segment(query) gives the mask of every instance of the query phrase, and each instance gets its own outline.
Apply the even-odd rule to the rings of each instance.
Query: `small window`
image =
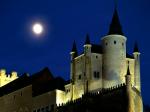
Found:
[[[16,97],[16,95],[14,95],[14,100]]]
[[[114,44],[116,44],[116,41],[114,41]]]
[[[96,78],[96,71],[94,71],[94,78]]]
[[[122,46],[124,46],[124,43],[122,43]]]
[[[99,72],[97,72],[97,78],[101,77],[99,76]]]
[[[78,79],[81,79],[81,75],[79,75]]]
[[[85,72],[84,71],[84,76],[86,76]]]
[[[98,57],[99,56],[96,56],[96,60]]]
[[[22,92],[20,94],[22,97]]]
[[[70,89],[66,89],[67,94],[69,91],[70,93]]]
[[[105,42],[106,46],[108,45],[107,41],[106,44]]]
[[[100,76],[99,72],[94,71],[94,78],[97,78],[97,80]]]

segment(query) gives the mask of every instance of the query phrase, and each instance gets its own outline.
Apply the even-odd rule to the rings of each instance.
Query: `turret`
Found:
[[[103,56],[103,84],[104,88],[108,88],[125,82],[125,78],[124,78],[126,71],[126,38],[123,34],[122,28],[120,23],[116,7],[112,18],[112,22],[111,22],[109,30],[108,35],[102,38]]]
[[[84,53],[87,57],[88,56],[91,54],[91,47],[89,35],[87,33],[86,38],[84,48]]]
[[[15,79],[19,76],[17,76],[17,72],[13,71],[11,74],[11,78]]]
[[[129,67],[129,63],[128,61],[128,66],[126,76],[125,75],[126,83],[126,89],[127,99],[128,105],[127,112],[135,112],[133,111],[134,109],[134,103],[132,95],[132,89],[131,80],[131,76]]]
[[[71,60],[73,60],[78,54],[75,41],[74,40],[72,49],[70,53],[71,56]]]
[[[87,33],[84,47],[84,93],[88,92],[88,88],[90,87],[88,87],[89,81],[91,78],[91,46],[92,48],[90,41],[89,35]]]
[[[5,69],[1,69],[0,72],[0,76],[2,77],[6,77],[6,70]]]
[[[135,61],[134,70],[134,85],[140,92],[141,90],[141,83],[140,79],[141,81],[140,76],[140,52],[139,51],[137,41],[134,46],[134,52],[133,53]]]
[[[131,88],[131,76],[130,71],[129,64],[128,62],[127,72],[125,77],[126,79],[126,84],[127,88]]]
[[[75,79],[75,64],[74,59],[78,54],[75,41],[74,40],[72,49],[70,53],[71,57],[71,71],[70,78],[73,83]]]

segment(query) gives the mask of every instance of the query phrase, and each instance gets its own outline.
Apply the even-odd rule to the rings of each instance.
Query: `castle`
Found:
[[[73,47],[70,53],[71,57],[70,70],[71,68],[70,78],[69,82],[64,81],[62,78],[58,77],[55,78],[47,68],[46,68],[39,72],[30,76],[27,73],[17,78],[17,73],[13,72],[11,76],[6,76],[4,70],[0,71],[1,76],[0,77],[1,82],[0,83],[1,88],[0,89],[0,108],[1,112],[50,112],[56,111],[57,107],[61,104],[65,105],[67,102],[74,101],[81,98],[86,94],[91,93],[99,93],[103,89],[107,89],[121,85],[121,84],[125,86],[127,99],[128,99],[127,108],[127,112],[143,112],[143,106],[141,94],[140,68],[140,53],[137,44],[135,44],[134,49],[133,55],[128,54],[126,51],[126,44],[127,38],[124,36],[118,15],[117,10],[115,9],[110,27],[107,35],[101,38],[102,45],[91,44],[90,39],[88,34],[87,34],[85,43],[83,47],[84,49],[83,53],[78,54],[75,41],[73,44]]]

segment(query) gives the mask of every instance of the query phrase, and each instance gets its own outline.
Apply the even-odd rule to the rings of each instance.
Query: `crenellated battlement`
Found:
[[[88,110],[92,112],[100,112],[98,111],[107,112],[113,110],[114,112],[114,110],[118,112],[118,111],[122,112],[126,112],[127,104],[128,100],[126,99],[126,95],[127,97],[125,90],[126,92],[126,85],[125,83],[114,86],[113,86],[109,88],[104,88],[96,92],[89,92],[85,94],[80,98],[72,101],[66,102],[68,103],[61,104],[57,106],[57,111],[60,112],[68,112],[68,110],[73,110],[70,112],[77,112],[75,111],[82,112],[86,112]]]
[[[9,74],[7,74],[5,69],[1,69],[0,72],[0,87],[1,87],[16,79],[18,78],[17,72],[13,71]]]

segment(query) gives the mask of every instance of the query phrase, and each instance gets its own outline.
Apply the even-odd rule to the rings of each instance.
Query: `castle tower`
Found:
[[[126,85],[129,91],[131,88],[131,74],[130,73],[129,62],[128,65],[126,76],[125,75],[126,81]]]
[[[71,69],[70,78],[72,83],[74,83],[75,79],[75,64],[74,59],[77,55],[78,54],[75,41],[74,41],[72,49],[70,53],[71,57]]]
[[[91,78],[91,47],[92,47],[90,43],[90,39],[88,33],[86,36],[86,39],[84,47],[84,81],[83,79],[84,83],[84,93],[88,92],[88,85],[89,81]]]
[[[134,73],[135,76],[133,77],[135,77],[134,81],[134,85],[140,92],[141,90],[141,86],[140,73],[140,54],[137,43],[135,43],[133,55],[134,55],[135,63],[135,64],[134,68],[135,66],[134,70],[135,68]]]
[[[124,77],[126,72],[126,38],[127,37],[123,36],[122,28],[119,19],[117,11],[117,9],[115,8],[111,24],[109,30],[108,35],[102,38],[103,56],[103,87],[106,88],[117,85],[121,83],[124,83],[125,81]]]
[[[133,108],[134,105],[132,95],[132,89],[131,80],[131,76],[129,67],[129,63],[128,62],[128,67],[127,72],[125,77],[126,81],[126,85],[127,99],[128,105],[127,112],[134,112],[134,106]]]
[[[70,53],[71,57],[71,70],[70,71],[72,72],[70,72],[71,86],[71,100],[73,100],[74,96],[74,89],[75,75],[75,60],[74,59],[78,54],[75,41],[74,40],[72,49]]]

